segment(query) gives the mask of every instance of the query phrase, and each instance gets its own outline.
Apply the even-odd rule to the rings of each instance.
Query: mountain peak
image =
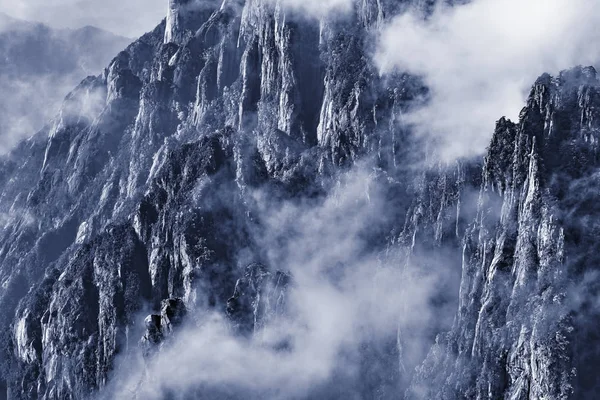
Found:
[[[374,28],[405,4],[430,12],[437,1],[352,1],[351,13],[315,18],[296,17],[267,0],[249,0],[239,10],[233,2],[170,0],[167,20],[117,54],[100,75],[85,78],[65,100],[57,117],[33,141],[21,143],[0,166],[0,387],[16,398],[152,398],[305,399],[376,398],[384,400],[458,398],[567,399],[578,383],[574,367],[584,363],[590,349],[578,352],[577,343],[589,344],[598,325],[578,326],[572,309],[584,291],[569,292],[571,285],[597,270],[598,239],[597,183],[600,97],[595,69],[582,67],[538,78],[518,122],[499,119],[486,158],[423,165],[431,143],[413,131],[405,116],[427,97],[423,80],[408,73],[382,77],[371,56]]]
[[[218,7],[217,0],[211,0],[201,1],[193,0],[169,0],[168,15],[167,13],[164,43],[172,43],[182,44],[190,35],[194,34]]]

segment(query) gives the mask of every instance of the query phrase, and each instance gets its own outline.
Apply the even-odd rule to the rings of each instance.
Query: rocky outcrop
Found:
[[[183,300],[179,298],[171,298],[161,302],[160,315],[156,314],[151,314],[145,318],[144,323],[146,330],[140,341],[140,345],[144,356],[148,358],[152,356],[155,352],[159,350],[159,346],[167,339],[174,334],[178,326],[182,325],[185,321],[187,313],[187,309]]]
[[[226,1],[222,3],[170,0],[167,20],[119,54],[101,75],[84,80],[65,101],[57,118],[42,132],[22,144],[0,162],[0,336],[2,347],[0,385],[7,386],[12,399],[83,398],[106,387],[118,356],[141,351],[150,359],[201,313],[225,314],[229,333],[249,341],[279,317],[293,318],[285,302],[296,283],[284,264],[262,265],[256,260],[270,260],[262,241],[269,233],[271,204],[319,204],[343,185],[339,174],[354,166],[368,165],[368,172],[389,209],[384,218],[370,218],[362,239],[381,266],[405,271],[416,259],[424,275],[443,265],[449,272],[439,283],[440,295],[431,300],[434,322],[424,330],[394,329],[361,341],[353,378],[338,368],[311,395],[321,398],[351,397],[396,399],[408,388],[408,398],[584,398],[595,389],[595,380],[584,369],[599,356],[581,348],[595,343],[594,281],[596,246],[595,204],[598,133],[599,85],[593,68],[578,68],[555,77],[542,76],[535,85],[518,123],[500,119],[485,160],[462,160],[452,165],[418,163],[428,151],[401,121],[407,107],[428,94],[420,79],[404,74],[380,77],[368,51],[378,25],[409,3],[389,1],[356,1],[346,18],[299,18],[278,1]],[[419,353],[408,348],[414,335],[431,348],[423,364]],[[324,278],[338,285],[344,268],[334,263]],[[434,2],[410,3],[427,11]],[[449,308],[457,313],[448,328]],[[354,221],[355,215],[343,215],[342,221]]]
[[[269,323],[269,320],[283,314],[285,310],[285,300],[286,290],[291,280],[290,275],[280,271],[272,273],[264,266],[260,264],[250,264],[246,269],[244,276],[237,280],[233,294],[227,301],[226,312],[233,323],[233,327],[240,333],[253,334],[258,333],[262,327]]]
[[[122,226],[108,227],[104,234],[80,247],[73,253],[61,260],[65,265],[64,270],[50,269],[40,285],[36,286],[17,308],[12,333],[16,339],[12,343],[14,355],[18,359],[10,373],[15,377],[13,393],[19,393],[17,398],[68,398],[83,397],[92,388],[103,385],[106,381],[114,353],[129,346],[128,327],[134,323],[135,312],[150,295],[150,282],[145,252],[133,229]]]
[[[555,78],[545,75],[536,82],[517,125],[503,118],[499,121],[486,159],[476,221],[467,232],[463,246],[463,268],[458,311],[453,328],[448,334],[440,336],[424,364],[419,371],[407,398],[488,398],[539,399],[593,398],[594,387],[589,379],[576,375],[588,376],[583,365],[595,357],[578,346],[584,341],[593,348],[595,342],[590,340],[588,323],[597,318],[595,312],[579,305],[576,299],[587,285],[580,286],[593,267],[595,244],[581,239],[591,234],[594,223],[581,221],[593,217],[595,210],[585,205],[587,195],[572,192],[572,187],[582,180],[589,184],[587,190],[595,191],[594,172],[598,161],[596,139],[599,129],[596,102],[600,83],[594,68],[575,68]]]

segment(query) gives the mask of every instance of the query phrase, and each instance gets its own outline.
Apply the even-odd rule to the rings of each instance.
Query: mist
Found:
[[[376,378],[386,379],[383,375],[396,376],[395,385],[410,377],[411,370],[424,358],[436,329],[448,329],[455,304],[432,305],[434,297],[439,297],[440,288],[452,287],[456,297],[461,265],[453,265],[443,255],[445,250],[424,259],[420,256],[406,257],[408,249],[382,241],[375,245],[373,240],[393,222],[389,198],[385,194],[385,176],[366,165],[360,165],[341,175],[335,188],[324,198],[317,202],[306,200],[279,200],[264,188],[250,194],[251,202],[257,205],[256,214],[264,228],[264,235],[254,238],[266,255],[264,261],[271,271],[279,270],[289,274],[292,282],[285,292],[285,312],[269,316],[266,323],[248,337],[237,333],[221,310],[196,309],[186,325],[163,344],[156,355],[145,360],[135,352],[124,355],[116,361],[117,368],[108,396],[130,398],[134,392],[141,398],[160,399],[171,394],[201,393],[209,398],[220,395],[248,398],[288,399],[327,394],[332,396],[331,390],[341,390],[347,396],[360,396],[362,385],[366,385],[363,368],[370,347],[388,343],[385,352],[376,356],[395,360],[392,367]],[[392,386],[390,395],[401,393],[400,387]]]
[[[33,135],[43,128],[57,114],[65,97],[87,76],[100,74],[114,56],[128,45],[131,40],[94,28],[85,28],[76,30],[52,29],[44,25],[0,16],[0,91],[6,95],[0,101],[0,154],[8,153],[20,141]]]
[[[396,17],[382,30],[375,58],[382,74],[386,74],[396,70],[405,71],[422,76],[430,91],[430,97],[424,106],[417,109],[406,116],[406,121],[414,126],[416,133],[438,142],[438,151],[442,159],[449,161],[459,158],[483,154],[493,132],[494,122],[503,116],[516,120],[527,96],[530,87],[537,77],[546,72],[553,74],[576,65],[595,65],[600,59],[600,31],[596,28],[600,22],[600,3],[593,0],[477,0],[465,5],[451,7],[438,7],[426,21],[417,15],[409,13]]]
[[[343,14],[348,13],[352,10],[353,0],[327,0],[323,1],[317,0],[282,0],[283,6],[303,16],[313,18],[323,18],[329,16],[334,13]]]
[[[79,28],[90,25],[130,38],[135,38],[153,29],[166,15],[167,5],[167,0],[129,0],[125,1],[111,0],[98,1],[94,0],[21,0],[17,1],[7,0],[0,0],[0,11],[17,18],[45,23],[55,28]]]

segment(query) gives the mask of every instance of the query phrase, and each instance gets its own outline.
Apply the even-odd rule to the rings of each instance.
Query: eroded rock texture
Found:
[[[416,332],[395,330],[360,343],[358,371],[351,379],[337,371],[306,398],[449,399],[540,399],[593,398],[596,382],[595,285],[597,234],[596,210],[600,85],[593,68],[576,68],[557,77],[543,76],[536,82],[518,123],[500,119],[485,160],[462,160],[452,165],[421,165],[425,146],[401,123],[403,112],[428,95],[420,79],[404,74],[381,77],[371,60],[370,49],[379,24],[407,7],[418,7],[425,15],[435,2],[358,1],[344,18],[297,18],[280,3],[257,0],[195,3],[181,0],[170,0],[167,19],[116,56],[100,76],[86,78],[66,99],[59,114],[47,128],[21,144],[0,162],[0,341],[2,348],[0,383],[14,399],[80,399],[102,392],[108,386],[117,356],[142,351],[150,360],[200,314],[224,314],[233,333],[248,339],[288,311],[286,297],[298,282],[286,265],[265,265],[268,256],[261,245],[269,229],[259,191],[269,194],[269,200],[316,204],[340,186],[339,174],[367,161],[389,210],[386,220],[374,220],[364,240],[383,262],[401,269],[417,258],[425,272],[443,266],[461,276],[459,286],[447,279],[432,303],[445,313],[426,329],[417,332],[431,349],[423,357],[406,347]],[[332,264],[326,278],[335,284],[345,272],[343,265]],[[197,387],[191,398],[220,398]]]

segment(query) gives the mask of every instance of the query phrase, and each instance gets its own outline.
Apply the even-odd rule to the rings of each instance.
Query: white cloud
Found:
[[[75,88],[82,78],[75,73],[71,73],[61,76],[31,76],[27,78],[16,78],[0,76],[0,93],[12,93],[9,99],[0,99],[0,115],[2,119],[0,123],[0,155],[7,153],[11,150],[22,140],[36,133],[57,114],[66,95]]]
[[[315,18],[322,18],[330,15],[333,13],[343,14],[352,11],[353,0],[281,0],[281,4],[285,7],[293,11],[299,12],[303,15]]]
[[[200,387],[239,390],[248,398],[288,399],[302,397],[309,391],[328,381],[335,374],[346,374],[359,383],[360,349],[364,343],[381,343],[382,338],[396,338],[399,330],[407,333],[404,339],[405,359],[409,367],[422,359],[429,344],[430,328],[440,317],[429,303],[455,269],[447,261],[436,263],[440,269],[430,270],[417,260],[408,266],[404,257],[385,257],[368,241],[374,230],[389,222],[385,197],[377,180],[365,169],[357,169],[342,178],[338,187],[321,204],[301,204],[285,201],[280,203],[267,193],[258,193],[256,198],[267,232],[259,242],[273,268],[288,270],[293,274],[293,284],[287,295],[287,315],[270,321],[261,333],[249,340],[232,335],[222,316],[211,314],[202,316],[198,324],[179,333],[170,347],[165,347],[153,361],[144,367],[133,367],[125,361],[125,368],[116,371],[116,377],[123,378],[128,370],[135,374],[114,383],[119,398],[127,398],[126,393],[135,392],[144,399],[162,398],[165,392],[181,393]],[[275,350],[273,343],[291,342],[291,347],[285,351]],[[331,268],[337,268],[332,280]]]
[[[469,4],[452,8],[438,8],[427,22],[411,14],[405,14],[394,19],[382,32],[375,60],[383,73],[396,69],[422,75],[431,90],[432,98],[428,104],[407,116],[408,122],[413,123],[420,134],[440,140],[442,157],[448,160],[482,153],[489,142],[495,121],[504,115],[515,119],[523,105],[529,89],[537,77],[545,72],[556,74],[561,70],[577,65],[591,65],[600,60],[600,3],[596,0],[477,0]]]
[[[17,18],[45,23],[52,27],[65,28],[77,28],[89,25],[95,26],[127,37],[133,38],[153,29],[166,15],[167,9],[167,0],[69,0],[0,0],[0,11]]]

